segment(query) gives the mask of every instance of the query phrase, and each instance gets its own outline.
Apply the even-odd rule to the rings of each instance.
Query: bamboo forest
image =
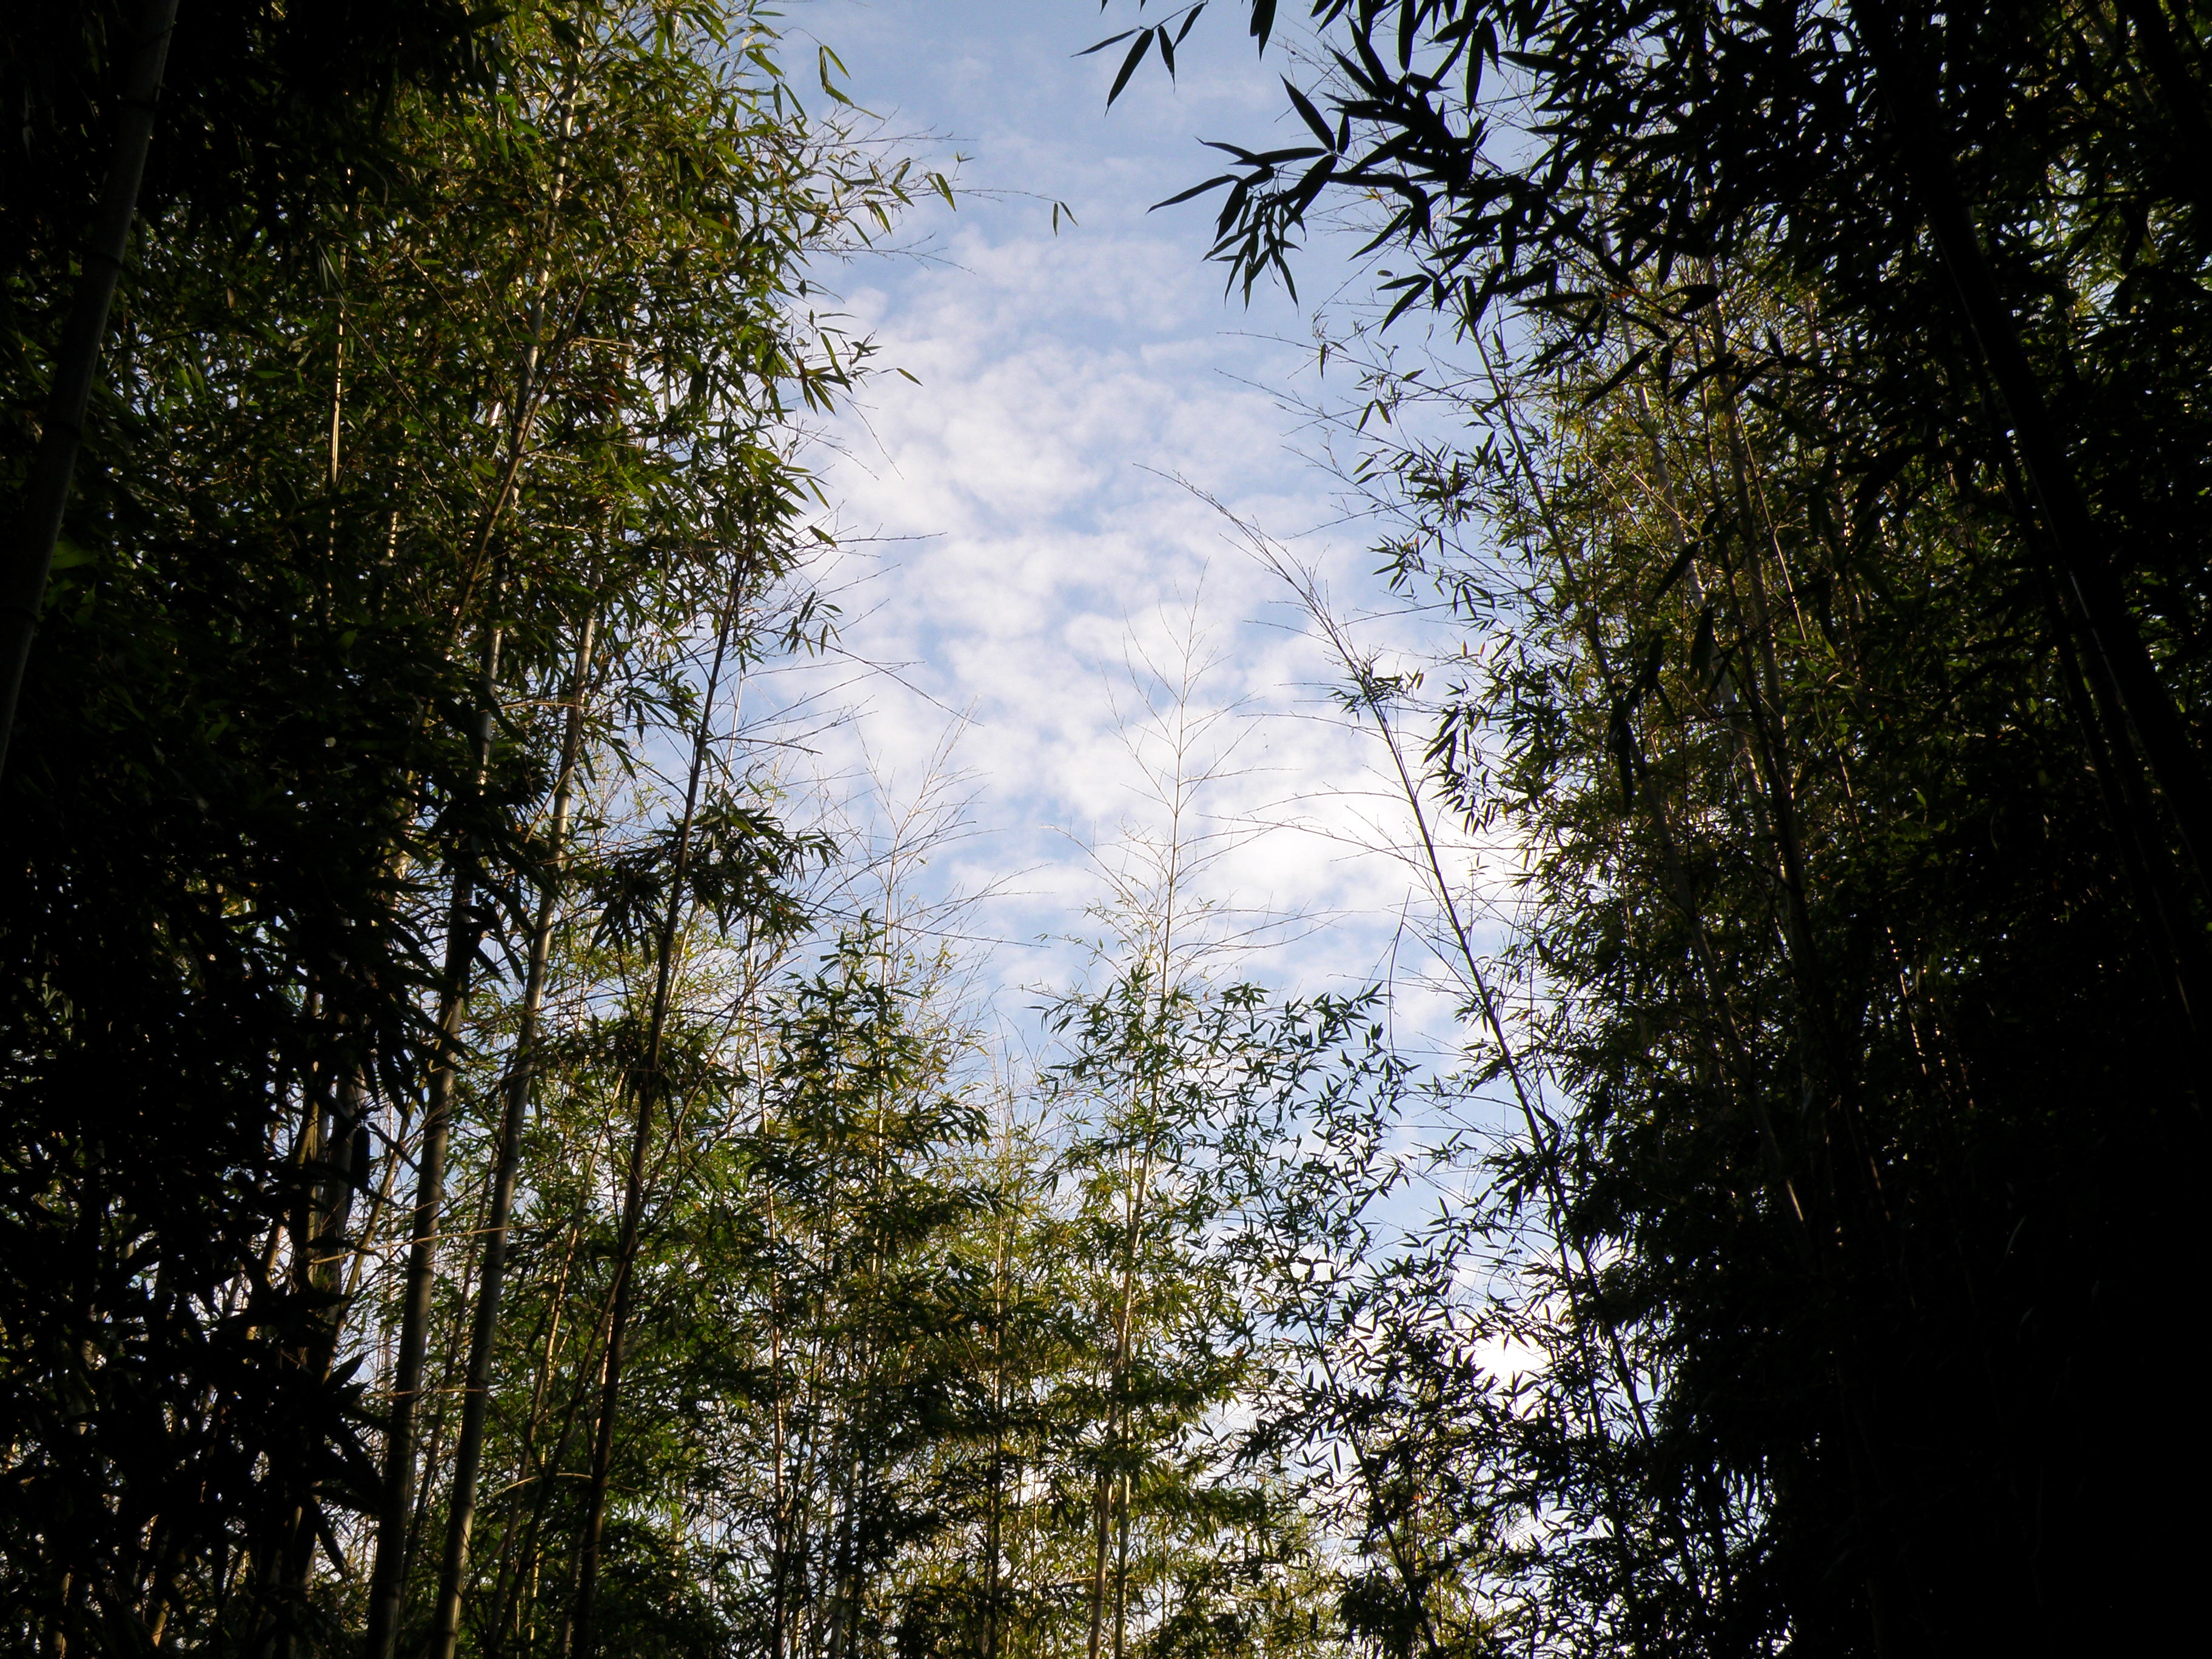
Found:
[[[2207,1098],[2212,1098],[2212,5],[2207,0],[25,0],[0,17],[0,1649],[27,1659],[1745,1659],[2185,1651],[2203,1569]],[[868,632],[922,605],[1035,611],[1040,665],[1007,718],[1105,728],[1047,552],[965,565],[929,517],[955,496],[922,466],[856,470],[895,407],[1036,549],[1050,478],[976,447],[1018,331],[979,297],[1023,281],[1096,347],[1042,377],[1155,447],[1108,457],[1104,426],[1006,414],[1036,454],[1054,443],[1219,538],[1300,679],[1303,759],[1270,760],[1283,799],[1336,788],[1354,752],[1373,840],[1273,862],[1206,803],[1237,763],[1207,660],[1261,675],[1255,636],[1085,649],[1127,665],[1116,726],[1153,815],[1116,830],[1103,806],[1036,885],[956,771],[865,699],[788,689],[848,682],[955,702],[989,652],[866,661]],[[824,781],[848,752],[927,773],[901,807]],[[968,132],[901,118],[845,29]],[[925,342],[900,283],[944,296],[972,374]],[[1242,352],[1277,333],[1302,367],[1255,388]],[[1193,278],[1188,332],[1126,345]],[[870,611],[839,573],[865,557],[899,595]],[[1358,905],[1318,887],[1372,852]]]

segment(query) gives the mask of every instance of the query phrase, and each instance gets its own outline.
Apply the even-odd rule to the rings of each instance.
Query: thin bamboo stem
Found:
[[[537,1064],[538,1030],[553,931],[556,921],[593,646],[596,617],[587,615],[579,632],[549,838],[550,871],[542,888],[530,950],[516,1047],[509,1076],[489,1206],[446,1536],[429,1649],[430,1659],[453,1659],[458,1643],[465,1573],[476,1507],[476,1495],[522,1135]]]

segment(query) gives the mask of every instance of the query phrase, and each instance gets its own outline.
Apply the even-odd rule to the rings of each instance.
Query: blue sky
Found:
[[[1203,258],[1212,214],[1204,205],[1146,210],[1211,169],[1199,137],[1265,137],[1281,118],[1279,85],[1236,27],[1200,27],[1176,87],[1149,66],[1109,112],[1103,104],[1115,54],[1073,55],[1121,22],[1087,0],[796,0],[787,32],[830,43],[848,67],[853,95],[927,156],[965,155],[959,210],[926,205],[902,231],[913,252],[867,258],[834,275],[853,319],[915,383],[884,374],[831,429],[821,463],[846,550],[823,573],[843,607],[842,658],[775,677],[769,696],[854,715],[813,735],[808,763],[879,842],[903,813],[946,831],[921,868],[902,872],[910,896],[987,895],[959,925],[989,981],[1016,986],[1064,981],[1081,958],[1066,937],[1099,930],[1085,914],[1164,829],[1160,684],[1194,659],[1192,763],[1215,772],[1185,818],[1216,857],[1199,878],[1221,933],[1251,945],[1241,971],[1301,991],[1357,986],[1414,965],[1398,938],[1408,873],[1367,844],[1405,839],[1406,818],[1375,771],[1381,754],[1328,705],[1329,659],[1218,512],[1177,479],[1211,495],[1323,572],[1343,609],[1381,607],[1364,526],[1342,522],[1334,483],[1304,454],[1295,398],[1316,395],[1310,323],[1279,291],[1243,306]],[[1347,273],[1326,249],[1300,270],[1302,296],[1326,298]],[[1420,645],[1401,621],[1369,623],[1376,644]],[[1052,200],[1075,216],[1053,226]]]

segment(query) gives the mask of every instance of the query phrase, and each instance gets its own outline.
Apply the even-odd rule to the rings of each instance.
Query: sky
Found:
[[[1378,844],[1405,842],[1411,820],[1376,769],[1388,757],[1330,702],[1334,662],[1223,508],[1316,571],[1346,614],[1388,611],[1364,525],[1347,521],[1298,404],[1319,395],[1311,322],[1279,289],[1244,304],[1204,257],[1212,212],[1203,204],[1146,210],[1212,171],[1200,137],[1266,138],[1282,118],[1279,84],[1226,12],[1190,37],[1176,85],[1149,64],[1109,112],[1104,96],[1119,53],[1074,55],[1124,21],[1087,0],[795,0],[787,14],[787,62],[826,42],[847,66],[850,94],[915,152],[939,163],[960,155],[958,209],[925,202],[901,228],[897,246],[824,274],[887,368],[830,427],[815,457],[842,549],[819,573],[842,611],[836,653],[769,676],[760,696],[799,714],[806,765],[879,847],[901,819],[936,836],[920,866],[902,869],[909,899],[975,901],[944,921],[989,981],[1012,988],[1068,983],[1116,877],[1164,833],[1176,704],[1184,708],[1184,771],[1206,775],[1183,816],[1202,866],[1193,880],[1237,973],[1299,994],[1353,988],[1415,969],[1401,932],[1412,878]],[[1359,637],[1384,652],[1431,644],[1401,617],[1371,616]],[[1326,247],[1299,267],[1302,296],[1328,295],[1349,269]],[[1441,1030],[1449,1020],[1407,980],[1402,1017]]]

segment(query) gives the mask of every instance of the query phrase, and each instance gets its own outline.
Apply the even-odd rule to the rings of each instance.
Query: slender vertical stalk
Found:
[[[1114,1659],[1124,1659],[1126,1650],[1129,1545],[1130,1541],[1130,1473],[1125,1468],[1119,1478],[1115,1604]]]
[[[330,1099],[327,1086],[312,1089],[296,1159],[301,1184],[290,1225],[294,1241],[295,1290],[330,1298],[314,1311],[295,1361],[303,1373],[319,1381],[327,1378],[342,1332],[344,1307],[342,1265],[348,1250],[346,1234],[354,1196],[367,1176],[358,1135],[367,1114],[365,1080],[355,1071]],[[273,1659],[290,1659],[295,1636],[294,1609],[304,1601],[309,1588],[315,1540],[308,1496],[301,1496],[278,1527],[276,1544],[264,1564],[262,1632],[255,1650]],[[161,1592],[161,1617],[167,1613],[166,1590]]]
[[[1757,1127],[1770,1187],[1808,1265],[1814,1264],[1818,1252],[1796,1185],[1766,1106],[1748,1081],[1749,1050],[1728,999],[1726,978],[1711,948],[1678,853],[1662,800],[1646,786],[1642,756],[1632,743],[1631,763],[1637,775],[1637,793],[1653,823],[1669,885],[1689,928],[1708,989],[1708,1006],[1726,1040],[1734,1070],[1741,1076],[1743,1101]],[[1477,343],[1513,449],[1516,467],[1534,495],[1547,538],[1571,584],[1575,580],[1569,540],[1554,517],[1551,501],[1493,363],[1478,339]],[[1593,660],[1608,684],[1617,678],[1595,618],[1578,599],[1575,609]],[[1583,1264],[1593,1301],[1597,1300],[1595,1272],[1585,1255]],[[1686,537],[1686,520],[1674,508],[1678,530]],[[1468,946],[1463,932],[1458,936],[1462,955]],[[1402,757],[1398,762],[1401,779],[1407,775]],[[1553,1202],[1565,1201],[1555,1189]]]
[[[1115,1346],[1109,1367],[1107,1437],[1108,1449],[1118,1461],[1126,1457],[1127,1405],[1125,1396],[1133,1335],[1133,1299],[1135,1259],[1158,1143],[1157,1099],[1151,1129],[1129,1196],[1115,1329]],[[1103,1468],[1097,1476],[1094,1496],[1093,1556],[1085,1659],[1101,1659],[1109,1577],[1109,1550],[1116,1490],[1116,1471]],[[1162,994],[1164,1015],[1167,997],[1164,983]],[[1117,1651],[1121,1635],[1116,1628]]]
[[[2075,475],[2060,422],[2053,416],[1957,183],[1942,119],[1908,22],[1881,0],[1853,0],[1849,15],[1875,66],[1877,84],[1898,132],[1899,154],[1970,332],[1980,350],[2063,585],[2079,607],[2083,645],[2116,690],[2149,771],[2167,803],[2200,884],[2212,876],[2212,801],[2195,743],[2154,665],[2098,526]]]
[[[1409,809],[1420,845],[1419,869],[1437,901],[1474,1006],[1497,1049],[1542,1176],[1553,1212],[1562,1220],[1554,1242],[1575,1256],[1588,1306],[1606,1333],[1613,1370],[1644,1440],[1651,1433],[1640,1389],[1614,1324],[1606,1316],[1586,1243],[1563,1230],[1568,1206],[1558,1168],[1559,1127],[1541,1106],[1537,1085],[1527,1076],[1519,1048],[1504,1025],[1500,999],[1489,981],[1443,864],[1420,784],[1389,715],[1388,690],[1330,611],[1313,576],[1263,544],[1261,558],[1294,593],[1353,681],[1358,703],[1376,726]]]
[[[456,862],[447,920],[447,951],[434,1057],[427,1088],[399,1343],[392,1377],[390,1419],[386,1435],[383,1496],[370,1594],[367,1659],[393,1659],[404,1594],[407,1544],[416,1494],[416,1420],[428,1337],[443,1191],[445,1162],[469,976],[478,944],[474,849],[465,844]],[[501,635],[495,626],[486,632],[471,787],[480,791],[489,767]]]
[[[332,363],[332,392],[328,444],[326,483],[330,497],[326,555],[334,561],[337,555],[338,521],[337,490],[341,477],[341,444],[344,402],[346,336],[343,282],[345,255],[341,248],[335,337]]]
[[[2212,192],[2208,192],[2202,159],[2212,152],[2212,121],[2207,121],[2204,91],[2199,88],[2167,22],[2159,0],[2118,0],[2118,9],[2135,28],[2143,58],[2162,94],[2176,143],[2177,160],[2195,155],[2199,164],[2176,166],[2172,179],[2201,216],[2212,216]]]
[[[579,632],[549,838],[551,868],[541,890],[529,956],[514,1057],[507,1083],[506,1102],[483,1243],[483,1255],[430,1649],[429,1659],[453,1659],[458,1640],[465,1572],[476,1506],[476,1495],[521,1139],[537,1061],[538,1029],[557,909],[593,646],[595,618],[587,615]]]
[[[797,1483],[790,1468],[787,1440],[788,1409],[784,1335],[785,1307],[779,1250],[779,1217],[773,1185],[764,1191],[765,1258],[769,1264],[767,1301],[769,1340],[768,1372],[773,1402],[770,1449],[772,1466],[770,1554],[770,1620],[769,1659],[786,1659],[790,1619],[793,1489]],[[760,1092],[759,1133],[765,1146],[771,1127],[769,1091]],[[760,1033],[757,1024],[753,1030],[755,1076],[766,1076],[766,1067],[760,1053]]]
[[[993,1442],[986,1535],[986,1621],[982,1659],[1000,1659],[1000,1597],[1008,1395],[1006,1333],[1011,1214],[999,1216],[994,1223],[992,1309],[992,1411]],[[1006,1180],[1012,1176],[1011,1115],[1005,1122],[1000,1159],[1000,1179]]]
[[[154,125],[179,0],[149,0],[123,80],[115,149],[83,255],[82,271],[64,330],[39,445],[33,457],[17,539],[0,574],[0,773],[3,771],[23,679],[70,495],[91,392],[133,222]]]
[[[513,1486],[537,1484],[541,1492],[550,1481],[538,1453],[539,1439],[547,1424],[547,1404],[561,1328],[561,1310],[581,1232],[580,1226],[571,1224],[560,1265],[547,1291],[547,1314],[540,1334],[532,1340],[539,1358],[517,1462],[520,1474]],[[495,1654],[511,1624],[509,1601],[520,1566],[518,1547],[538,1506],[518,1501],[509,1516],[496,1551],[490,1598],[492,1613],[486,1623],[485,1654]],[[565,1450],[565,1437],[558,1445]]]
[[[604,1340],[610,1308],[603,1308],[586,1332],[579,1354],[578,1379],[562,1410],[559,1431],[550,1451],[525,1462],[524,1468],[536,1472],[525,1477],[537,1485],[526,1519],[511,1530],[512,1571],[502,1565],[502,1581],[495,1585],[486,1652],[495,1654],[505,1635],[520,1619],[525,1592],[522,1579],[527,1567],[533,1616],[541,1560],[538,1544],[586,1398],[599,1387],[603,1376]],[[563,1598],[567,1607],[562,1638],[556,1651],[566,1650],[573,1607],[573,1593]],[[549,1382],[556,1351],[549,1334],[540,1383]]]
[[[577,1586],[571,1622],[569,1653],[589,1659],[595,1598],[628,1328],[634,1299],[634,1266],[641,1221],[647,1158],[659,1078],[665,1022],[672,994],[676,951],[701,785],[710,746],[713,708],[734,629],[743,565],[732,575],[694,735],[684,808],[675,848],[667,903],[659,935],[657,971],[643,1061],[633,1086],[635,1112],[614,1267],[614,1282],[601,1398],[579,1548]]]

